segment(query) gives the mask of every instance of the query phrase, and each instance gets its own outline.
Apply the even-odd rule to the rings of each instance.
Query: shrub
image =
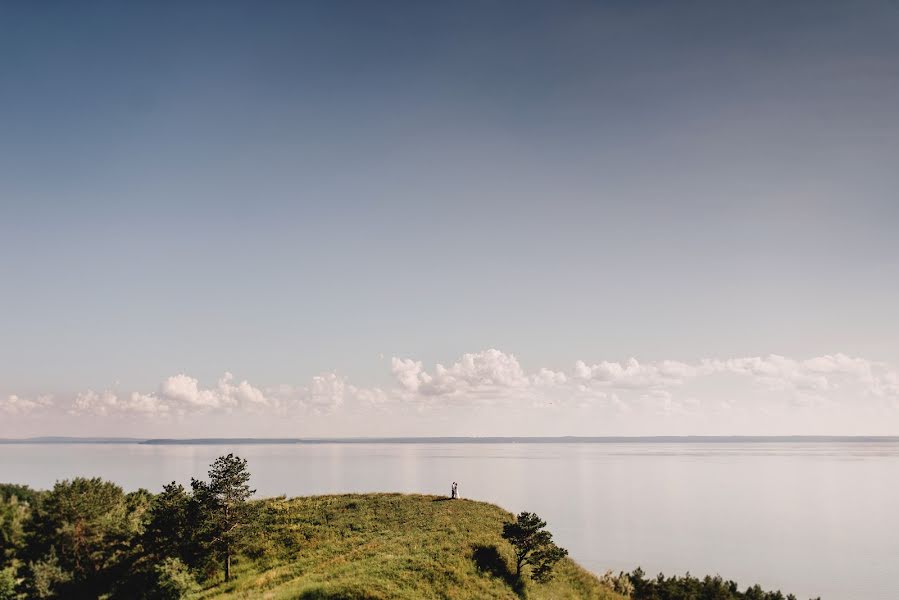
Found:
[[[179,558],[165,558],[162,563],[156,566],[157,586],[155,597],[161,600],[179,600],[194,592],[199,590],[199,586],[195,578],[186,565]]]
[[[634,587],[628,574],[622,571],[615,575],[612,570],[607,570],[600,578],[601,583],[614,591],[628,597],[632,596],[634,592]]]

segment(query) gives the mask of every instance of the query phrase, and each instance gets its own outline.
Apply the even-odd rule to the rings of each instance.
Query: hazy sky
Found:
[[[484,2],[3,2],[0,16],[0,436],[51,434],[219,435],[899,433],[899,5],[895,1],[849,2]]]

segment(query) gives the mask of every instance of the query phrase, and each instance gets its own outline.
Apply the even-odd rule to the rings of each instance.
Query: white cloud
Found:
[[[196,409],[204,410],[209,409],[231,409],[241,406],[263,406],[268,405],[269,401],[261,390],[251,385],[245,380],[235,384],[233,375],[226,371],[215,387],[205,389],[199,386],[198,380],[182,373],[168,378],[161,384],[160,395],[185,410]]]
[[[776,355],[706,359],[690,362],[667,360],[641,362],[634,357],[622,362],[604,361],[589,363],[579,359],[569,371],[542,367],[527,373],[514,355],[493,349],[466,354],[447,366],[439,364],[427,370],[420,360],[392,358],[390,370],[395,384],[386,388],[357,386],[334,371],[313,376],[306,384],[260,388],[227,372],[212,386],[205,387],[195,378],[183,373],[165,378],[155,392],[86,391],[75,395],[69,412],[99,416],[136,415],[143,417],[186,416],[209,413],[271,414],[283,419],[296,419],[304,415],[362,414],[371,409],[398,414],[412,404],[423,410],[453,410],[462,407],[485,406],[500,410],[550,409],[555,411],[592,408],[599,413],[622,416],[643,411],[666,415],[698,414],[717,410],[744,410],[767,411],[778,406],[820,407],[822,401],[850,406],[867,398],[871,406],[899,408],[899,374],[886,364],[838,353],[799,359]],[[0,400],[0,414],[21,415],[54,408],[48,397],[28,398],[12,395]],[[748,387],[741,379],[757,384]]]
[[[245,380],[241,381],[235,385],[233,382],[233,375],[227,371],[219,382],[218,389],[220,395],[223,403],[235,405],[248,405],[263,406],[269,404],[269,401],[261,390],[251,385]]]
[[[127,411],[152,415],[166,415],[170,413],[171,409],[170,405],[155,395],[149,394],[142,394],[134,391],[123,405],[123,409]]]
[[[172,407],[163,400],[156,396],[134,392],[129,395],[120,396],[111,391],[96,392],[92,390],[77,394],[70,411],[74,414],[89,414],[97,416],[107,416],[113,414],[119,414],[134,413],[159,416],[168,414]]]
[[[400,359],[394,356],[391,361],[391,370],[394,376],[402,387],[409,392],[417,392],[422,383],[426,383],[430,381],[430,376],[424,373],[421,361],[414,361],[410,359]]]
[[[563,371],[555,371],[545,368],[541,368],[536,374],[531,377],[532,383],[537,386],[559,386],[564,385],[568,382],[569,378]]]
[[[699,372],[697,367],[682,362],[666,360],[655,363],[641,363],[635,358],[631,358],[624,363],[604,361],[593,365],[588,365],[583,361],[576,361],[574,369],[574,373],[577,378],[621,389],[647,389],[680,385],[687,379],[697,376]]]
[[[809,392],[822,392],[831,388],[827,375],[830,371],[816,371],[807,366],[808,361],[799,361],[776,355],[770,355],[766,357],[753,357],[722,360],[710,360],[703,362],[709,373],[720,372],[751,376],[761,383],[775,390],[799,390]]]
[[[460,360],[449,367],[437,363],[432,375],[425,371],[420,361],[392,358],[392,372],[404,390],[425,396],[438,396],[457,395],[465,392],[501,389],[526,388],[530,382],[514,355],[508,354],[495,349],[489,349],[481,352],[464,354]]]
[[[0,412],[12,415],[27,415],[47,408],[52,405],[52,396],[48,395],[44,395],[33,398],[23,397],[14,394],[9,395],[5,398],[0,398]]]
[[[314,376],[310,385],[306,390],[303,400],[309,405],[331,408],[337,408],[343,405],[347,389],[347,385],[345,379],[332,372]]]
[[[77,395],[73,403],[71,412],[78,414],[85,413],[93,414],[99,416],[105,416],[120,408],[117,395],[110,391],[106,391],[99,393],[92,390],[88,390]]]
[[[232,410],[239,407],[250,408],[272,404],[262,391],[245,381],[234,383],[234,376],[227,371],[219,380],[216,386],[211,388],[202,388],[197,379],[184,374],[179,374],[167,378],[161,383],[158,394],[137,392],[121,395],[109,390],[98,392],[91,390],[77,394],[72,404],[71,412],[75,414],[91,414],[99,416],[134,413],[149,416],[166,416],[172,414],[180,415],[217,410]]]
[[[883,383],[896,375],[886,365],[860,358],[854,358],[843,354],[825,355],[802,360],[772,354],[765,357],[755,357],[737,358],[722,360],[714,359],[702,361],[701,372],[706,373],[722,372],[750,376],[774,390],[792,390],[800,392],[817,393],[831,391],[843,383],[848,382],[863,386],[867,392],[874,393],[883,388]]]
[[[317,414],[327,414],[348,405],[356,407],[375,406],[385,403],[389,396],[379,388],[362,388],[352,385],[343,377],[334,372],[325,372],[313,377],[308,385],[299,387],[284,385],[269,389],[267,393],[290,412],[311,412]]]
[[[889,384],[897,379],[896,373],[883,364],[842,354],[825,355],[802,360],[772,354],[764,357],[746,357],[722,359],[706,359],[693,363],[670,360],[642,363],[633,357],[624,363],[605,362],[589,365],[582,361],[576,361],[574,369],[574,377],[593,385],[618,389],[651,390],[672,389],[696,379],[716,374],[747,376],[771,390],[813,394],[832,391],[844,384],[860,385],[866,393],[878,395],[894,395],[899,393],[899,386]]]
[[[170,377],[163,381],[160,390],[162,396],[174,402],[197,408],[220,408],[232,404],[230,396],[221,393],[214,389],[201,389],[197,379],[183,374],[179,374]],[[228,381],[230,374],[226,373],[223,380]]]

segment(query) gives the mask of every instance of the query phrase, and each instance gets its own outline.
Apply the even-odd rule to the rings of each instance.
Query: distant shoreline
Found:
[[[616,444],[639,443],[687,444],[706,443],[714,444],[743,443],[865,443],[880,442],[899,443],[899,436],[797,436],[569,436],[523,437],[488,436],[480,437],[364,437],[318,438],[103,438],[54,436],[13,439],[0,439],[0,445],[43,444],[108,444],[131,445],[311,445],[334,444]]]

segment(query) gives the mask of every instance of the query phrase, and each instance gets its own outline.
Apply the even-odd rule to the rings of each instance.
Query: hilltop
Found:
[[[16,484],[0,484],[0,599],[103,598],[110,600],[214,600],[254,598],[292,600],[532,599],[625,600],[618,592],[626,593],[634,600],[676,600],[688,597],[728,600],[796,600],[794,596],[752,585],[741,592],[736,582],[719,577],[657,576],[648,579],[639,568],[628,574],[594,576],[569,559],[553,543],[545,522],[529,512],[515,516],[491,504],[440,496],[389,494],[354,494],[253,500],[246,461],[231,454],[217,458],[208,472],[209,481],[192,479],[190,491],[173,481],[155,495],[143,489],[127,493],[113,482],[81,477],[57,482],[50,491],[38,491]],[[519,578],[513,571],[513,547],[527,550],[530,561]]]
[[[624,600],[571,560],[566,558],[557,566],[555,579],[545,585],[527,581],[523,590],[517,588],[510,567],[512,563],[511,547],[500,537],[503,522],[514,519],[511,514],[494,505],[468,500],[452,500],[436,496],[392,494],[353,494],[264,500],[273,519],[260,536],[259,545],[235,561],[235,579],[207,588],[192,597],[199,599],[228,599],[249,598],[323,600],[328,599],[358,600],[443,598],[459,600],[497,598]]]

